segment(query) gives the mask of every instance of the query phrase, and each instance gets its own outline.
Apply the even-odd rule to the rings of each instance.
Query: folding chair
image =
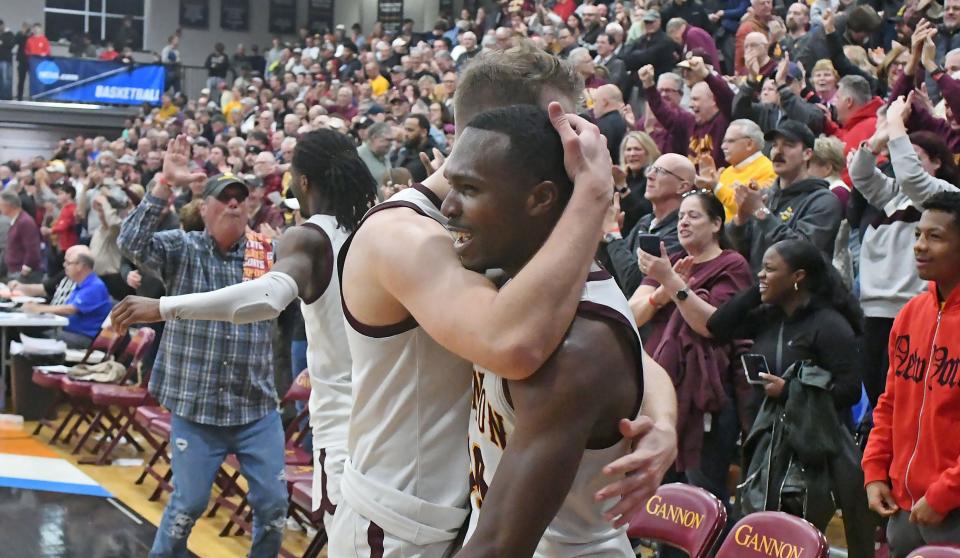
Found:
[[[824,535],[806,520],[782,512],[764,511],[749,515],[736,523],[716,554],[716,558],[769,558],[769,556],[793,556],[805,558],[827,558],[829,548]]]
[[[250,531],[252,511],[247,509],[247,493],[239,486],[240,466],[236,456],[230,454],[225,462],[234,472],[229,474],[222,466],[218,474],[221,490],[207,516],[214,517],[221,506],[231,511],[231,515],[227,523],[221,531],[219,536],[228,536],[234,525],[238,527],[234,534],[238,535]],[[306,404],[285,430],[285,463],[288,488],[297,480],[312,480],[312,470],[313,456],[302,449],[302,441],[309,431],[309,410]],[[310,393],[309,373],[305,369],[297,377],[281,401],[281,406],[295,402],[308,402]],[[239,503],[235,503],[229,499],[235,495],[240,497]],[[309,472],[309,476],[304,474],[305,470]]]
[[[148,476],[157,481],[157,487],[147,500],[151,501],[157,500],[163,492],[172,492],[172,486],[170,482],[172,477],[172,468],[170,468],[170,457],[167,453],[170,439],[170,413],[161,407],[143,406],[136,409],[135,420],[139,425],[157,436],[159,443],[151,457],[145,462],[143,471],[134,484],[141,485]],[[157,464],[162,461],[167,465],[166,471],[161,474]]]
[[[917,549],[910,553],[906,558],[960,558],[960,546],[944,545],[928,545]]]
[[[101,424],[105,418],[107,423],[93,450],[97,458],[81,460],[81,463],[101,465],[109,463],[111,454],[124,437],[139,451],[144,450],[131,435],[131,429],[137,432],[155,450],[159,444],[147,429],[136,423],[134,419],[136,410],[139,406],[148,405],[156,406],[146,387],[149,381],[149,369],[139,380],[138,385],[129,386],[125,384],[135,373],[139,374],[142,362],[155,340],[156,332],[149,327],[141,327],[133,336],[124,352],[131,356],[124,380],[117,384],[95,384],[90,387],[90,400],[93,407],[98,409],[94,420],[94,424]],[[92,426],[77,445],[81,448],[92,431]],[[111,407],[118,407],[118,415],[111,414]],[[109,438],[109,441],[101,453],[100,448]]]
[[[87,400],[75,401],[68,397],[61,388],[62,381],[66,378],[66,374],[47,373],[35,367],[32,373],[32,381],[39,386],[48,389],[55,390],[55,396],[49,407],[43,415],[45,417],[53,416],[57,408],[64,402],[70,403],[70,408],[65,416],[56,427],[46,418],[42,418],[38,423],[32,434],[37,436],[41,430],[45,426],[55,430],[49,442],[55,445],[59,440],[60,436],[72,419],[77,418],[77,427],[90,418],[85,411],[89,407],[83,404]],[[91,343],[79,364],[87,363],[94,351],[102,351],[106,358],[113,356],[122,348],[125,337],[118,334],[110,327],[104,327],[98,334]],[[71,428],[70,435],[64,439],[66,444],[77,430]]]
[[[679,483],[674,483],[661,486],[655,495],[648,500],[642,511],[629,520],[628,535],[632,538],[652,539],[663,542],[683,550],[692,558],[702,558],[707,557],[722,533],[727,521],[726,509],[718,498],[702,488]]]
[[[295,482],[291,487],[290,502],[290,515],[299,521],[303,519],[317,530],[307,548],[302,555],[303,558],[318,558],[321,551],[326,544],[328,539],[322,520],[322,510],[312,511],[312,491],[313,485],[312,481]]]

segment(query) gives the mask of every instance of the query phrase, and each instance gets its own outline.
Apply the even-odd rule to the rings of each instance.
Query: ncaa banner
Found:
[[[70,58],[31,56],[29,60],[30,68],[30,90],[32,99],[40,101],[66,101],[107,104],[141,105],[145,103],[158,106],[165,84],[165,68],[161,65],[127,65],[118,62]]]

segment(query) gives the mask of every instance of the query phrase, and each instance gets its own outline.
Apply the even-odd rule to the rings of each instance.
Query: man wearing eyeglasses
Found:
[[[171,440],[174,493],[164,511],[150,557],[184,556],[193,524],[206,508],[214,475],[228,452],[237,455],[250,487],[250,500],[254,510],[252,556],[276,556],[280,549],[287,510],[287,491],[284,479],[284,440],[274,383],[271,321],[242,324],[213,321],[173,320],[166,325],[149,384],[151,394],[173,414]],[[228,173],[208,178],[202,192],[201,214],[206,230],[190,232],[179,230],[157,231],[171,195],[171,186],[184,186],[206,176],[188,169],[190,147],[183,135],[170,142],[161,172],[151,184],[151,191],[122,225],[118,241],[121,250],[142,272],[161,277],[170,296],[216,290],[267,274],[272,262],[272,245],[262,235],[246,232],[247,216],[244,203],[250,192],[243,178]]]
[[[655,163],[646,169],[647,183],[644,197],[652,203],[653,211],[639,220],[632,230],[623,237],[616,229],[616,215],[611,213],[605,225],[605,231],[599,255],[604,266],[612,272],[621,288],[629,298],[639,286],[644,277],[638,265],[639,234],[653,234],[661,238],[671,258],[683,253],[678,236],[678,212],[682,196],[693,188],[695,183],[695,167],[686,157],[673,153],[667,153],[658,158]]]
[[[69,348],[86,349],[99,332],[102,324],[111,310],[112,304],[105,284],[93,271],[94,259],[90,249],[83,245],[75,245],[65,252],[64,267],[65,279],[60,281],[49,304],[26,303],[22,309],[28,313],[46,313],[67,317],[69,322],[57,335]],[[50,292],[49,284],[22,285],[13,280],[9,286],[24,293],[42,296]],[[64,299],[56,296],[62,292],[70,292]]]

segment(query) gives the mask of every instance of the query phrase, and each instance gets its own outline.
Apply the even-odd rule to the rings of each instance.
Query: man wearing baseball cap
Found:
[[[276,556],[280,550],[287,509],[287,493],[284,479],[284,440],[274,384],[271,327],[269,320],[240,325],[214,321],[173,320],[166,325],[148,389],[154,397],[173,413],[171,439],[178,441],[172,451],[174,493],[165,509],[150,556],[178,556],[186,554],[187,540],[195,521],[205,511],[215,474],[228,453],[237,455],[249,485],[254,514],[252,556]],[[207,179],[202,191],[201,214],[206,230],[190,232],[179,230],[158,231],[158,225],[171,197],[171,186],[183,186],[205,177],[204,172],[192,172],[189,167],[190,146],[183,134],[169,144],[162,171],[151,183],[151,192],[122,224],[118,242],[122,252],[144,273],[156,275],[165,282],[169,296],[216,290],[267,274],[273,259],[271,242],[257,233],[247,233],[247,214],[244,203],[250,192],[242,177],[224,173]]]
[[[807,164],[813,153],[815,136],[805,124],[790,119],[780,123],[777,128],[765,134],[764,139],[772,145],[770,157],[777,177],[770,189],[762,190],[754,185],[738,185],[735,190],[735,199],[739,210],[727,227],[735,248],[748,258],[754,273],[760,269],[764,252],[776,242],[787,239],[807,239],[818,247],[828,258],[832,258],[834,242],[843,214],[841,202],[829,189],[828,182],[808,175]]]

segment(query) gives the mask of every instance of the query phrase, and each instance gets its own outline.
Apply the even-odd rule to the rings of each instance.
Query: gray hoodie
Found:
[[[866,317],[894,318],[906,302],[927,288],[926,282],[918,278],[912,255],[916,225],[919,220],[923,201],[939,191],[958,191],[958,187],[925,173],[907,135],[891,139],[888,146],[896,178],[888,177],[876,168],[876,157],[862,146],[855,151],[848,171],[854,186],[871,205],[882,210],[883,216],[870,224],[864,233],[860,256],[860,300]]]

